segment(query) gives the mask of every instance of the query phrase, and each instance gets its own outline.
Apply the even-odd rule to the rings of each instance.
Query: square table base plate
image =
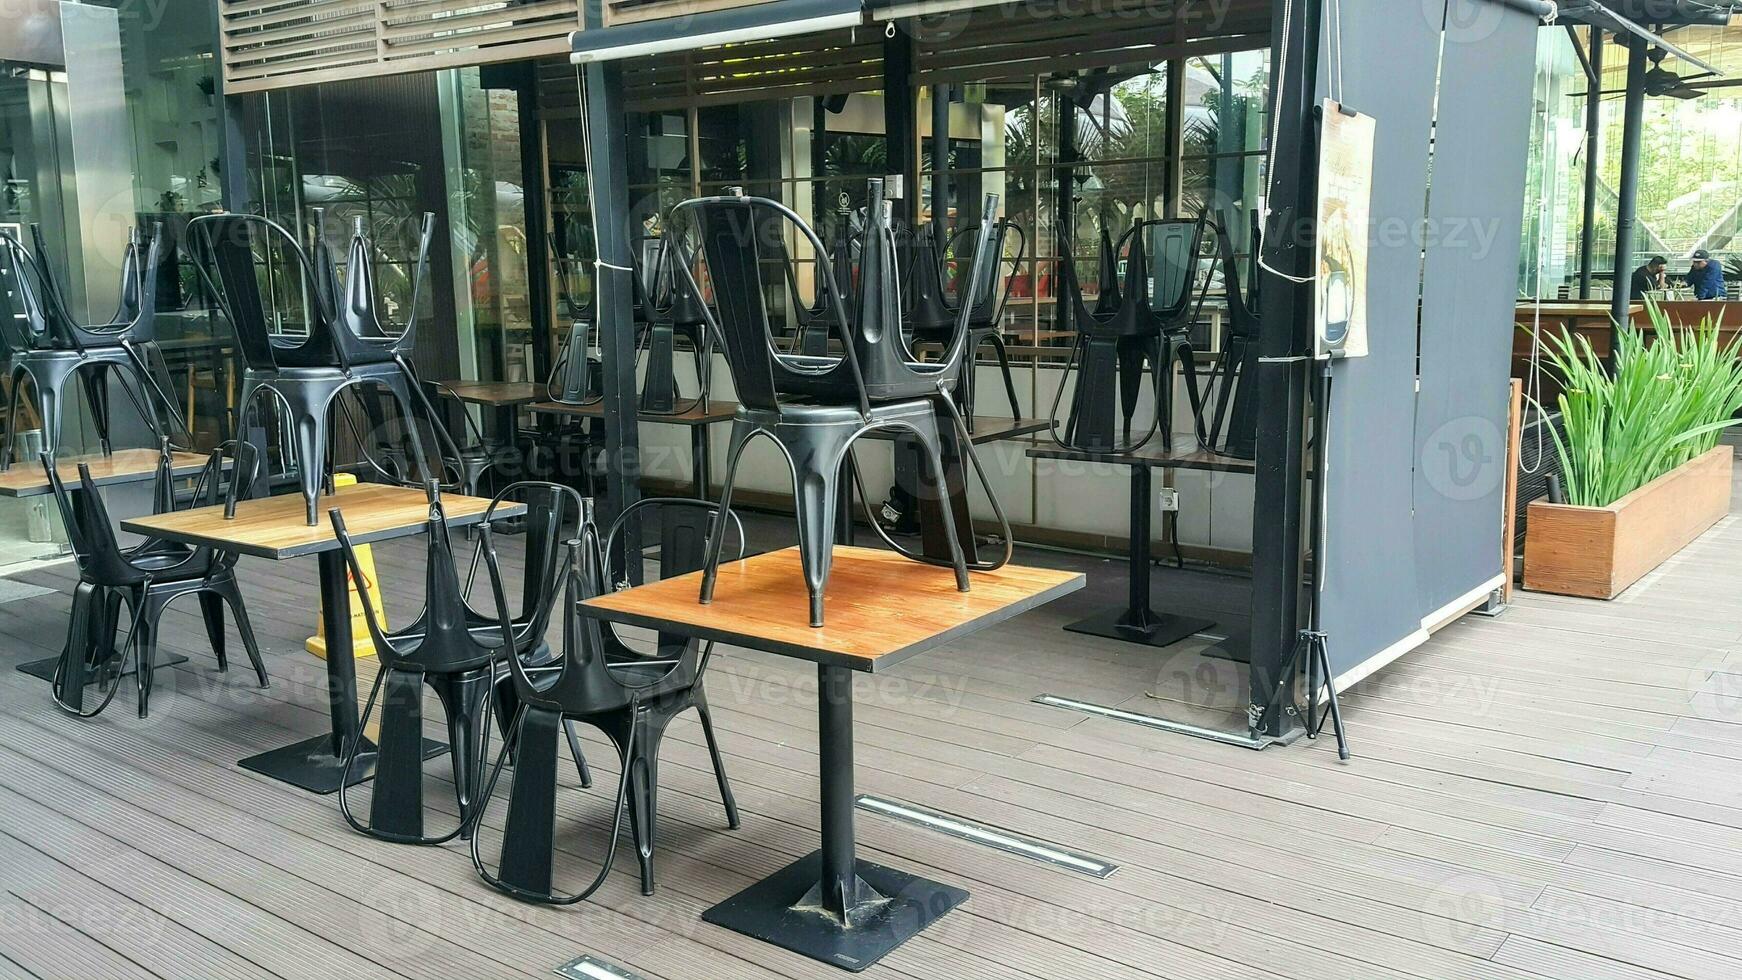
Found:
[[[1165,647],[1212,628],[1216,625],[1215,621],[1184,617],[1166,613],[1150,613],[1144,626],[1123,625],[1128,609],[1121,607],[1104,611],[1079,621],[1066,625],[1064,629],[1071,632],[1104,637],[1152,647]]]
[[[338,791],[345,760],[330,753],[332,735],[324,734],[240,760],[239,765],[243,768],[290,784],[311,792],[326,795]],[[372,743],[366,743],[356,760],[348,785],[355,785],[373,778],[374,773],[375,751]],[[423,758],[427,761],[448,752],[446,744],[425,738],[423,742]]]
[[[966,891],[861,860],[856,863],[860,879],[891,901],[856,928],[845,929],[826,914],[793,909],[821,880],[821,855],[818,850],[702,913],[703,920],[853,972],[861,972],[969,898]]]
[[[57,656],[23,663],[16,667],[17,671],[51,683],[61,659]],[[160,655],[153,668],[159,670],[187,663],[189,658],[179,655]],[[136,672],[136,668],[130,668],[122,672],[121,677],[133,676]]]

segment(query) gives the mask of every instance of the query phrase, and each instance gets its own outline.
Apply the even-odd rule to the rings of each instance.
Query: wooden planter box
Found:
[[[1735,450],[1722,444],[1603,508],[1559,505],[1540,500],[1529,505],[1524,568],[1524,589],[1605,600],[1615,597],[1729,513]]]

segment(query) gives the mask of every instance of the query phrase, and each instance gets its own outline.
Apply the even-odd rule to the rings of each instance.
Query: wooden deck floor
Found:
[[[1115,565],[1091,563],[1092,591],[908,664],[859,688],[859,787],[1074,847],[1122,865],[1100,881],[866,814],[858,819],[864,856],[971,889],[971,901],[865,975],[923,980],[1349,978],[1642,980],[1666,977],[1731,979],[1742,973],[1742,719],[1742,524],[1733,516],[1620,600],[1601,604],[1526,594],[1500,620],[1464,619],[1345,699],[1357,758],[1343,766],[1324,743],[1252,753],[1031,704],[1044,692],[1159,713],[1172,707],[1146,695],[1213,703],[1221,674],[1180,669],[1184,656],[1063,633],[1059,624],[1120,594]],[[816,845],[814,673],[768,656],[731,651],[716,659],[709,687],[745,826],[727,833],[696,724],[679,723],[663,757],[659,894],[640,897],[627,855],[599,897],[570,910],[523,906],[482,886],[460,847],[408,849],[361,838],[343,828],[335,803],[239,770],[236,759],[324,728],[322,669],[301,647],[314,622],[314,562],[244,562],[245,590],[270,654],[273,689],[253,691],[243,669],[216,675],[192,608],[171,612],[166,645],[194,659],[161,677],[149,721],[134,720],[130,693],[95,722],[58,715],[40,684],[10,667],[54,651],[64,630],[70,570],[31,575],[57,593],[0,603],[0,977],[404,977],[419,980],[550,975],[555,965],[589,952],[656,980],[837,977],[839,972],[699,922],[699,911]],[[579,883],[600,846],[614,779],[603,742],[587,742],[600,781],[590,793],[571,787],[559,805],[565,886]],[[382,576],[395,591],[416,573],[414,548],[377,547]]]

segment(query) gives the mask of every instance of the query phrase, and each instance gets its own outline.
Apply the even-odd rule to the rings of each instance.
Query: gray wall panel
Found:
[[[1368,306],[1369,356],[1335,363],[1327,473],[1327,554],[1324,561],[1322,623],[1329,634],[1334,673],[1340,677],[1419,628],[1412,517],[1414,438],[1413,412],[1420,254],[1411,236],[1375,234],[1370,243]],[[1410,229],[1421,221],[1428,170],[1429,134],[1441,24],[1414,2],[1400,5],[1394,0],[1341,0],[1341,97],[1347,105],[1377,120],[1372,211],[1378,231],[1397,224]],[[1333,51],[1330,20],[1322,51],[1321,94],[1332,95]]]
[[[1519,10],[1487,0],[1451,0],[1443,64],[1430,202],[1421,330],[1421,382],[1416,422],[1415,547],[1421,611],[1425,617],[1491,582],[1503,569],[1501,530],[1505,478],[1509,364],[1535,76],[1536,18]]]

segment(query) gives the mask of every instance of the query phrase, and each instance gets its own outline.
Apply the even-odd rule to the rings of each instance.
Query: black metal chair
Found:
[[[961,248],[969,243],[974,228],[960,229],[952,238],[949,250],[968,271],[962,281],[970,286],[959,292],[970,304],[968,351],[959,392],[958,400],[971,431],[974,422],[976,378],[975,357],[982,344],[991,344],[999,365],[1013,421],[1022,417],[1002,328],[1005,308],[1026,254],[1026,235],[1018,224],[1004,217],[994,222],[992,237],[985,255],[973,254],[962,264]],[[926,328],[916,323],[914,330],[916,340],[947,344],[947,335],[934,327]],[[1008,272],[1003,271],[1007,238],[1014,231],[1019,242]],[[976,274],[978,264],[987,258],[994,262],[996,275],[990,281]],[[977,294],[970,296],[976,283],[985,286]]]
[[[701,293],[693,287],[693,279],[676,273],[678,264],[693,264],[693,256],[680,241],[661,237],[653,262],[652,279],[645,297],[652,315],[642,332],[639,346],[646,356],[639,411],[649,415],[680,415],[707,404],[711,389],[712,339],[706,328],[707,318]],[[698,391],[694,399],[680,399],[675,374],[676,340],[685,339],[692,351]]]
[[[263,689],[270,685],[234,573],[237,554],[149,540],[127,550],[118,545],[107,510],[86,463],[80,463],[78,493],[70,492],[61,479],[52,453],[43,452],[42,462],[70,539],[81,579],[75,591],[70,634],[52,682],[55,703],[71,713],[90,718],[104,710],[117,694],[129,651],[135,655],[139,718],[147,717],[153,682],[158,626],[163,610],[177,598],[196,594],[219,670],[228,671],[223,610],[227,603],[235,617],[238,633]],[[251,495],[259,471],[257,450],[248,443],[229,442],[215,450],[194,482],[188,507],[223,505],[231,516],[238,501]],[[159,511],[174,507],[168,443],[163,443],[158,475]],[[131,612],[131,627],[125,649],[118,652],[111,647],[123,602]],[[84,687],[95,680],[108,687],[93,710],[84,709]]]
[[[1244,381],[1254,376],[1261,323],[1249,297],[1257,294],[1256,284],[1252,284],[1249,292],[1242,288],[1240,264],[1235,254],[1231,231],[1235,217],[1225,214],[1218,239],[1218,252],[1228,304],[1228,319],[1221,349],[1205,383],[1212,400],[1212,416],[1207,426],[1200,411],[1195,425],[1199,444],[1210,451],[1248,458],[1255,453],[1257,395]],[[1261,247],[1254,227],[1252,249]]]
[[[1170,426],[1171,384],[1163,376],[1171,373],[1171,362],[1162,358],[1163,336],[1178,318],[1189,317],[1196,256],[1201,241],[1202,219],[1136,221],[1111,251],[1103,251],[1103,264],[1114,267],[1120,250],[1127,255],[1124,281],[1117,306],[1107,315],[1097,315],[1085,305],[1070,247],[1060,249],[1061,304],[1068,304],[1078,337],[1067,363],[1052,409],[1052,438],[1064,447],[1094,452],[1133,453]],[[1146,366],[1156,402],[1152,422],[1140,439],[1132,439],[1132,424],[1145,382]],[[1165,257],[1157,271],[1154,294],[1167,297],[1166,307],[1153,308],[1147,238],[1160,242]],[[1071,408],[1062,434],[1058,426],[1058,407],[1075,374]],[[1171,434],[1164,434],[1164,445],[1171,447]],[[1116,433],[1116,411],[1123,419]]]
[[[661,642],[654,657],[642,658],[620,640],[612,627],[579,614],[578,602],[610,591],[604,556],[625,523],[621,514],[602,545],[588,499],[582,501],[581,524],[564,549],[566,564],[561,655],[556,661],[518,656],[519,639],[511,640],[508,662],[515,718],[479,802],[479,813],[486,809],[502,772],[512,758],[515,771],[496,873],[483,864],[478,835],[472,837],[471,852],[475,868],[487,883],[516,898],[550,904],[573,904],[588,898],[603,884],[614,862],[624,809],[628,809],[644,894],[653,894],[659,747],[670,720],[687,710],[697,710],[709,748],[730,829],[737,829],[741,822],[718,749],[702,681],[713,644],[684,638]],[[564,895],[552,891],[558,728],[563,729],[583,787],[592,781],[570,723],[590,724],[602,731],[618,750],[621,766],[606,854],[594,882],[578,893]],[[510,617],[500,569],[493,555],[485,555],[491,587],[501,618]],[[718,515],[715,523],[723,528],[730,514],[704,501],[648,500],[638,506],[688,504]],[[669,576],[687,571],[679,563],[662,559],[662,574]]]
[[[1208,217],[1207,209],[1195,220],[1142,221],[1130,234],[1144,234],[1153,228],[1155,260],[1152,265],[1154,297],[1166,300],[1165,305],[1153,307],[1160,331],[1155,367],[1160,373],[1161,385],[1159,406],[1163,412],[1160,428],[1165,449],[1172,450],[1175,372],[1172,365],[1177,361],[1186,389],[1188,407],[1194,420],[1203,417],[1202,395],[1191,332],[1201,310],[1209,283],[1207,276],[1201,289],[1194,295],[1203,237]]]
[[[0,294],[11,301],[0,305],[0,340],[8,357],[9,408],[0,456],[0,469],[13,463],[18,416],[24,388],[28,383],[43,430],[44,450],[59,453],[67,385],[77,380],[84,393],[103,455],[111,452],[108,378],[113,375],[156,438],[164,436],[156,406],[162,406],[182,434],[188,430],[153,361],[157,278],[163,250],[163,228],[155,223],[148,247],[134,228],[123,256],[119,306],[108,322],[87,326],[72,315],[52,271],[40,226],[32,226],[36,253],[34,258],[15,237],[0,231]]]
[[[761,435],[777,443],[792,470],[804,576],[810,599],[811,626],[821,627],[836,521],[841,476],[854,442],[868,431],[889,430],[910,432],[919,442],[930,471],[922,477],[921,504],[937,516],[925,525],[942,528],[942,536],[923,559],[954,566],[959,590],[969,591],[968,566],[958,525],[965,523],[966,500],[943,514],[945,477],[943,418],[959,418],[947,393],[957,384],[967,339],[965,309],[950,349],[939,363],[921,363],[911,355],[901,335],[898,292],[893,283],[893,244],[882,180],[869,181],[872,223],[867,230],[860,274],[861,299],[855,329],[843,336],[843,355],[822,358],[777,352],[760,275],[761,250],[790,224],[808,239],[816,254],[824,254],[823,244],[799,216],[779,202],[760,198],[729,196],[694,199],[676,206],[673,220],[693,212],[715,293],[719,322],[715,324],[740,400],[720,503],[729,508],[736,472],[746,444]],[[819,270],[836,322],[849,323],[844,296],[830,269]],[[713,537],[700,591],[700,602],[711,602],[718,564],[720,535]]]
[[[390,335],[381,324],[373,273],[373,251],[359,221],[351,242],[345,281],[341,287],[323,236],[317,233],[314,262],[294,236],[273,221],[254,215],[216,214],[195,218],[189,225],[190,248],[202,273],[232,324],[245,365],[239,403],[244,424],[262,392],[270,392],[289,415],[308,525],[318,524],[318,497],[327,477],[328,430],[333,405],[341,393],[352,386],[370,384],[386,388],[398,404],[422,484],[431,476],[417,423],[419,407],[445,446],[452,444],[422,392],[409,360],[416,341],[418,311],[434,227],[434,214],[425,214],[406,326],[398,336]],[[304,329],[294,334],[274,326],[299,326]]]
[[[497,663],[516,634],[528,643],[543,637],[550,612],[549,603],[527,607],[520,623],[511,614],[493,618],[469,607],[459,578],[439,489],[433,483],[425,488],[429,498],[424,608],[405,628],[389,631],[382,626],[369,593],[374,590],[363,571],[339,507],[330,510],[330,519],[360,596],[380,667],[345,759],[345,778],[339,791],[340,810],[348,824],[358,832],[397,843],[435,846],[470,834],[477,815],[476,801],[487,747]],[[456,827],[440,835],[425,835],[423,794],[422,689],[427,684],[443,705],[459,813]],[[353,814],[346,787],[360,751],[363,731],[379,702],[382,713],[371,808],[366,824]],[[493,562],[490,520],[478,525],[480,551]],[[554,494],[544,499],[545,517],[559,520],[564,497]],[[528,565],[528,586],[535,585],[541,569]]]
[[[776,257],[788,286],[787,298],[795,334],[790,352],[811,356],[827,355],[827,341],[832,331],[838,337],[853,328],[851,320],[844,324],[837,321],[843,313],[850,318],[854,312],[850,305],[843,310],[828,302],[825,292],[819,285],[812,299],[807,302],[802,296],[798,280],[796,265],[787,254],[782,239],[775,238]],[[853,240],[844,232],[836,235],[829,245],[828,252],[830,268],[837,284],[851,291],[854,280]]]

